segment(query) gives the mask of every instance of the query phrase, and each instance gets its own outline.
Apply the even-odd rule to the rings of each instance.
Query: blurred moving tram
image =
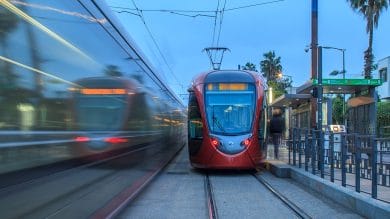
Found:
[[[122,27],[104,1],[52,1],[44,0],[22,1],[0,1],[0,159],[0,173],[38,166],[95,153],[105,152],[124,147],[131,148],[141,144],[151,144],[157,142],[156,147],[172,155],[186,143],[186,113],[184,105],[160,77],[160,70],[153,67],[132,39]]]
[[[73,103],[75,124],[77,124],[77,129],[84,132],[75,138],[75,142],[81,143],[73,150],[80,154],[97,153],[123,148],[130,144],[142,144],[155,142],[159,139],[170,134],[167,130],[159,130],[157,126],[161,126],[164,121],[159,104],[147,90],[135,80],[121,77],[93,77],[82,79],[76,82],[77,86],[72,88],[73,94]]]

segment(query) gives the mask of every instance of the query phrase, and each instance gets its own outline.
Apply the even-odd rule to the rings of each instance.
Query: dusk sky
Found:
[[[225,53],[221,69],[237,69],[238,64],[244,65],[248,61],[254,63],[259,71],[259,63],[263,58],[263,54],[271,50],[275,51],[276,55],[280,56],[284,74],[292,77],[294,86],[300,86],[310,78],[310,53],[305,53],[304,49],[311,41],[311,0],[286,0],[282,1],[252,0],[226,0],[225,9],[230,9],[257,4],[261,5],[233,10],[226,10],[223,17],[218,46],[227,47],[232,51]],[[212,12],[202,12],[190,13],[173,11],[178,14],[161,11],[143,11],[142,13],[146,26],[140,17],[136,15],[135,7],[132,1],[114,0],[106,0],[108,4],[131,36],[154,66],[177,94],[185,93],[195,75],[211,68],[206,52],[202,52],[203,48],[216,45],[220,21],[218,17],[213,43],[214,24],[215,20]],[[366,22],[361,14],[353,11],[346,0],[319,0],[319,13],[318,17],[319,33],[319,45],[346,48],[345,56],[346,78],[361,78],[364,63],[363,52],[368,48],[368,35],[366,31]],[[139,10],[182,10],[215,11],[218,4],[218,0],[198,0],[194,1],[172,0],[157,1],[153,0],[133,0]],[[390,8],[382,13],[378,27],[374,32],[373,52],[375,56],[375,62],[390,55]],[[329,76],[330,71],[342,69],[342,54],[339,50],[323,50],[323,78],[342,78],[342,76]],[[146,28],[150,30],[159,48],[157,48]],[[223,8],[224,0],[220,0],[219,10]],[[164,57],[160,54],[159,49]]]

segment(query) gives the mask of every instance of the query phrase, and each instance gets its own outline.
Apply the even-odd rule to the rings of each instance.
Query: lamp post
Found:
[[[333,47],[328,46],[322,47],[322,48],[328,49],[332,49],[337,50],[342,52],[342,71],[335,70],[330,73],[330,75],[336,75],[341,74],[343,75],[343,79],[345,79],[345,72],[346,74],[345,65],[345,53],[346,49],[342,48]],[[345,93],[343,93],[343,103],[342,107],[343,119],[343,124],[346,125],[345,114],[346,109],[345,104]]]
[[[293,79],[292,81],[292,76],[284,74],[281,72],[280,71],[277,75],[277,78],[282,79],[283,77],[287,77],[289,80],[290,84],[289,89],[290,87],[289,91],[290,90],[289,92],[291,95],[292,91],[292,85]]]
[[[318,46],[318,52],[317,57],[318,57],[317,82],[318,80],[317,90],[318,94],[317,99],[317,130],[321,131],[322,129],[322,105],[323,95],[322,76],[322,46]]]
[[[343,74],[343,79],[345,79],[345,72],[346,74],[345,65],[345,52],[346,50],[347,49],[334,47],[326,46],[321,47],[324,49],[332,49],[337,50],[342,52],[342,70],[341,72],[336,70],[334,71],[332,71],[331,75]]]

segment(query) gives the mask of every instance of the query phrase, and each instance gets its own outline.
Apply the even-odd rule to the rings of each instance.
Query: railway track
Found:
[[[267,182],[261,175],[253,174],[252,175],[252,176],[276,197],[280,200],[290,209],[296,214],[296,216],[302,219],[309,219],[313,218],[311,217],[303,210],[296,205],[286,197],[282,195],[282,194],[272,187],[272,185]]]
[[[207,204],[208,215],[210,219],[216,219],[218,218],[218,214],[214,197],[213,189],[212,185],[210,181],[209,173],[207,172],[204,177],[204,184],[206,196],[206,206]]]
[[[250,175],[244,174],[243,176],[249,177],[251,176],[256,180],[251,183],[250,182],[251,188],[254,192],[257,190],[258,186],[262,186],[262,191],[266,192],[267,190],[270,194],[266,197],[274,197],[280,200],[280,205],[285,207],[287,209],[298,218],[305,219],[311,219],[312,217],[285,196],[264,179],[261,175],[253,173],[248,174]],[[223,203],[218,203],[223,200],[227,200],[221,196],[221,191],[218,192],[214,190],[212,180],[210,179],[213,175],[208,171],[204,173],[204,187],[206,198],[206,211],[209,219],[215,219],[222,215],[226,216],[226,212],[224,212],[224,208]],[[260,198],[264,201],[270,202],[271,199]],[[215,175],[220,177],[225,175],[219,173]],[[259,203],[259,207],[263,204]]]
[[[5,185],[0,188],[0,194],[6,192],[16,190],[33,184],[42,182],[54,179],[63,176],[75,173],[83,169],[96,167],[117,159],[124,157],[142,150],[145,150],[148,146],[144,147],[138,148],[124,152],[111,156],[107,156],[106,158],[88,162],[82,161],[82,158],[73,161],[73,163],[78,163],[75,165],[68,163],[68,168],[64,167],[60,169],[56,170],[46,170],[46,167],[43,167],[40,171],[38,167],[36,171],[41,173],[34,176],[27,176],[25,180],[21,179],[14,179],[15,182],[10,185]],[[52,166],[56,166],[58,164],[52,164]],[[47,172],[46,175],[42,172]],[[55,167],[51,169],[56,169]],[[4,175],[7,176],[9,175]]]
[[[32,217],[40,218],[61,217],[67,218],[82,217],[90,217],[102,215],[107,218],[114,216],[129,199],[122,199],[123,194],[127,197],[134,197],[169,161],[171,154],[164,157],[153,160],[150,159],[142,165],[142,154],[153,149],[153,145],[147,145],[142,147],[114,156],[101,160],[54,173],[50,173],[46,176],[25,181],[21,183],[0,189],[0,210],[3,218],[9,218]],[[18,211],[11,210],[18,209]]]

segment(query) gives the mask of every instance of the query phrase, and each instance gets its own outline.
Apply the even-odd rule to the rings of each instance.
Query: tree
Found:
[[[377,106],[377,133],[383,137],[390,137],[390,113],[389,115],[390,109],[390,102],[379,102]]]
[[[257,72],[256,65],[250,62],[248,62],[241,68],[244,70],[254,71]]]
[[[275,53],[274,51],[270,51],[268,52],[263,54],[264,60],[260,61],[261,73],[262,71],[263,76],[267,78],[267,85],[273,89],[273,93],[274,99],[286,93],[286,88],[290,86],[292,82],[288,79],[280,77],[283,67],[282,69],[281,61],[281,57],[276,57]]]
[[[264,77],[266,77],[268,81],[272,81],[277,79],[277,75],[282,71],[281,58],[282,57],[276,57],[275,53],[274,51],[270,51],[268,52],[263,54],[264,60],[260,61],[261,71],[262,72]]]
[[[277,81],[268,81],[267,83],[269,87],[272,87],[273,99],[275,99],[282,95],[286,93],[285,89],[282,83],[281,83]]]
[[[370,78],[372,77],[371,73],[374,69],[373,65],[374,57],[372,50],[373,38],[373,33],[374,27],[377,28],[378,26],[379,17],[382,11],[388,7],[388,0],[347,0],[350,4],[351,8],[356,11],[361,13],[367,21],[366,31],[369,35],[369,44],[367,49],[364,53],[364,58],[365,62],[364,67],[364,74],[365,78]]]
[[[344,119],[343,110],[343,98],[341,94],[337,94],[337,96],[336,97],[332,99],[332,124],[343,124]]]

